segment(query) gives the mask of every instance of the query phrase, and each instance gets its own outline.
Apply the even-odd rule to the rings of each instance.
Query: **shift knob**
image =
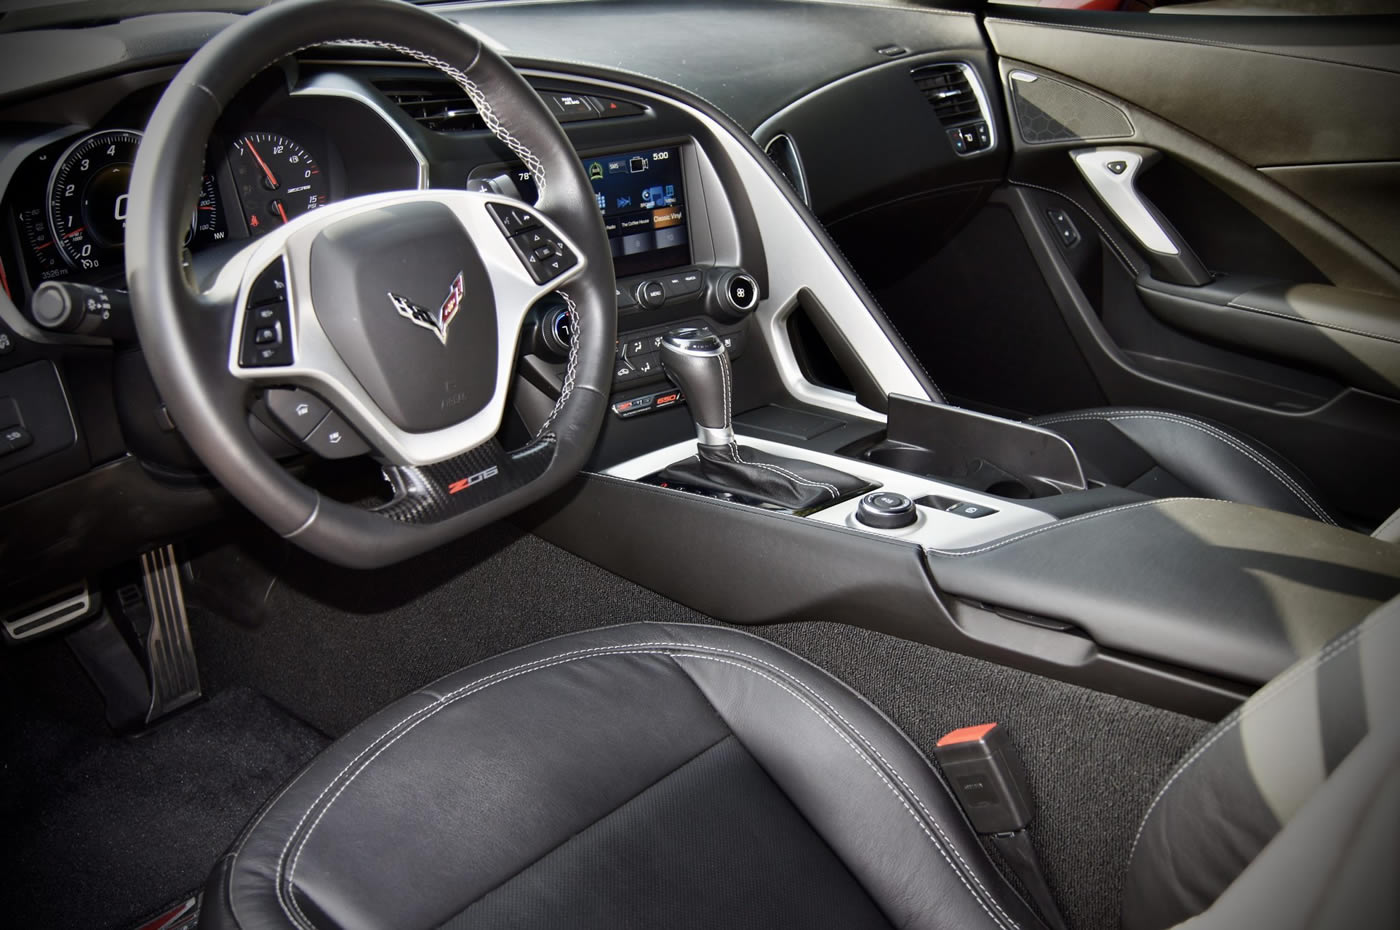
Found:
[[[684,394],[697,429],[697,439],[704,445],[727,445],[734,440],[731,419],[731,376],[729,360],[723,342],[707,329],[688,327],[669,331],[663,339],[661,346],[661,362],[666,375]]]

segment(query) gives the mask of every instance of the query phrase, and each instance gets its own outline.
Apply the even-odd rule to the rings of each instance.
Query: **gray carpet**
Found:
[[[137,738],[117,738],[82,725],[69,716],[30,706],[24,714],[10,703],[0,729],[4,755],[0,768],[0,821],[5,824],[6,843],[0,844],[0,915],[12,927],[129,928],[156,909],[203,885],[212,865],[268,797],[328,742],[325,738],[251,690],[238,688],[223,692]],[[67,680],[68,688],[83,688],[81,677]]]
[[[712,622],[708,618],[619,578],[532,536],[496,527],[395,569],[370,573],[343,572],[295,553],[263,549],[260,559],[277,569],[255,627],[230,623],[207,612],[196,612],[194,628],[206,680],[217,686],[250,684],[330,734],[343,732],[390,700],[457,668],[501,651],[571,631],[631,621]],[[869,631],[814,621],[752,629],[834,673],[888,714],[926,753],[947,729],[995,720],[1008,728],[1027,765],[1038,811],[1033,830],[1056,896],[1075,930],[1117,927],[1123,867],[1136,825],[1161,781],[1209,724],[1126,700]]]

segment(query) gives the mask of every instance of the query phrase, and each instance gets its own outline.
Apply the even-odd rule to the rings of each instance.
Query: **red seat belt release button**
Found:
[[[934,752],[938,763],[974,829],[984,835],[1011,833],[1024,829],[1032,818],[1033,808],[1023,767],[1004,729],[995,723],[954,729],[937,742]]]

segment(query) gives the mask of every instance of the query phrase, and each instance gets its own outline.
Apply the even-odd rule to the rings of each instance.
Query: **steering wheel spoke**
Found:
[[[520,333],[527,311],[540,297],[581,275],[588,265],[571,239],[529,205],[492,194],[445,190],[369,195],[319,209],[272,233],[235,257],[215,284],[218,300],[233,304],[227,366],[232,376],[263,389],[298,388],[314,392],[391,464],[423,467],[452,459],[484,444],[500,430]],[[336,448],[321,438],[311,449],[338,458],[356,443]],[[282,405],[272,409],[290,429],[317,424],[284,416]],[[435,264],[446,272],[421,272],[417,263]]]

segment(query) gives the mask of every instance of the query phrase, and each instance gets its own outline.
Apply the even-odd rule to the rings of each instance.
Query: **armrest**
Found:
[[[1332,374],[1354,387],[1400,397],[1400,300],[1324,285],[1268,282],[1255,278],[1227,276],[1203,288],[1185,288],[1146,278],[1139,279],[1138,291],[1147,307],[1165,322],[1211,340],[1304,363]]]
[[[1253,684],[1263,683],[1400,592],[1400,545],[1286,514],[1227,502],[1195,499],[1166,499],[1120,507],[1058,522],[987,545],[963,550],[926,550],[930,569],[940,589],[963,598],[1074,624],[1102,647]]]

